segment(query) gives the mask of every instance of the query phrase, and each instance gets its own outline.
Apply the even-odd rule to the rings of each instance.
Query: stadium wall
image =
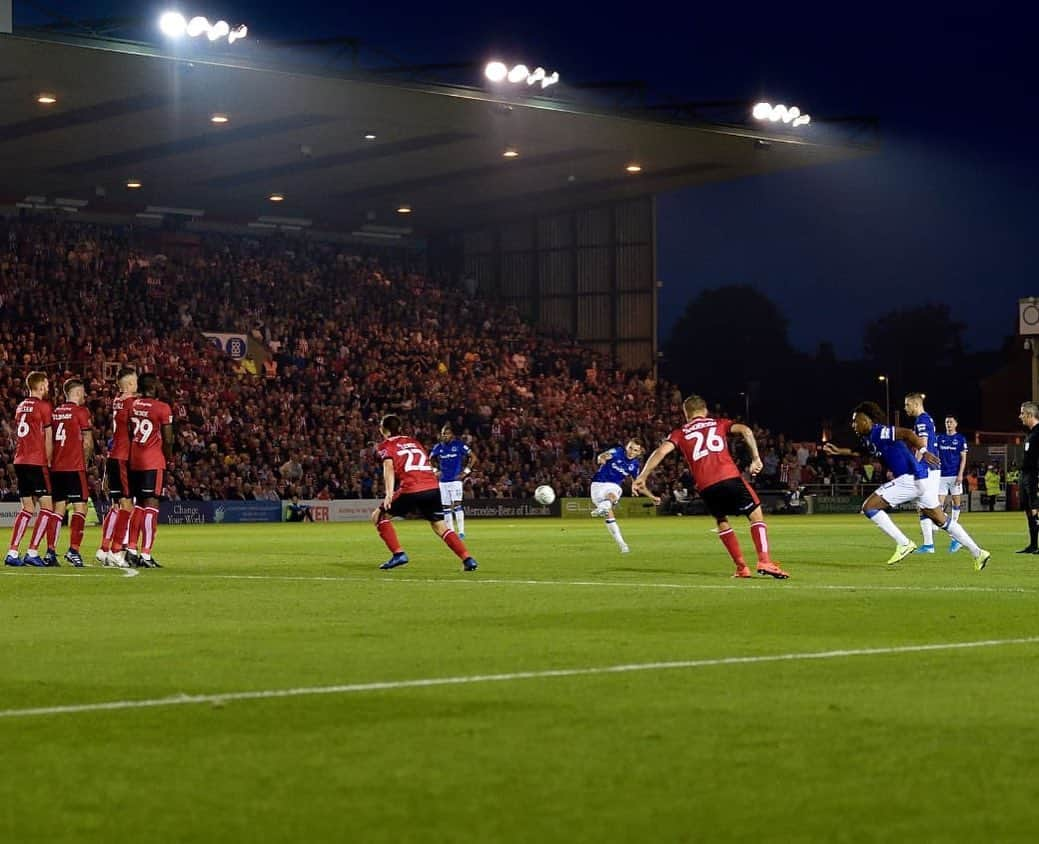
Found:
[[[655,198],[645,197],[486,226],[448,236],[454,241],[435,250],[438,257],[461,264],[456,269],[469,285],[481,293],[516,306],[525,319],[542,330],[571,335],[625,367],[654,369],[657,356],[657,307]]]

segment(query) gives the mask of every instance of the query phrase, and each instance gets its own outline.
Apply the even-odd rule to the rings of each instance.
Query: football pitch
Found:
[[[0,578],[0,753],[7,789],[0,806],[0,842],[404,842],[1032,841],[1039,823],[1037,700],[1039,696],[1039,558],[1012,554],[1026,539],[1022,514],[965,514],[963,524],[994,555],[987,571],[976,573],[965,550],[951,556],[940,531],[938,553],[885,567],[892,543],[860,516],[773,517],[769,539],[791,580],[731,580],[731,564],[706,518],[632,519],[622,525],[632,553],[621,556],[598,520],[469,521],[466,540],[481,569],[469,575],[422,522],[397,524],[412,563],[389,573],[376,568],[388,555],[370,525],[292,524],[160,528],[156,552],[163,570],[8,570]],[[754,553],[744,519],[736,528],[749,561]],[[919,542],[915,517],[903,515],[896,521]],[[89,529],[84,551],[96,547],[97,528]]]

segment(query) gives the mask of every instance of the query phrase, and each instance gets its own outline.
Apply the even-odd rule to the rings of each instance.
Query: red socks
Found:
[[[53,511],[47,510],[41,508],[38,513],[29,547],[29,551],[37,551],[44,539],[50,532],[52,520],[56,521],[59,519]]]
[[[86,518],[84,514],[73,512],[70,517],[70,549],[78,552],[84,537]]]
[[[445,543],[462,561],[466,560],[470,555],[464,543],[453,530],[449,530],[441,537]]]
[[[143,509],[142,528],[143,537],[140,551],[142,554],[150,556],[154,544],[157,527],[158,516],[159,512],[157,508],[151,507],[147,507]]]
[[[395,529],[388,518],[383,518],[376,525],[377,531],[389,550],[393,554],[399,554],[402,550]]]
[[[19,547],[26,531],[32,519],[32,513],[23,509],[17,515],[13,526],[11,544],[10,548],[16,551]]]
[[[130,519],[129,536],[127,544],[126,542],[127,547],[136,550],[138,547],[138,543],[143,525],[144,515],[144,508],[135,505]]]
[[[113,553],[117,553],[122,550],[128,538],[128,532],[132,511],[119,508],[115,514],[112,529],[112,534],[109,540],[110,544],[110,549]]]
[[[725,547],[733,561],[739,567],[746,566],[740,547],[738,540],[733,529],[731,529],[719,532],[719,538]]]
[[[767,534],[767,525],[763,522],[755,522],[750,525],[750,530],[757,553],[758,561],[763,563],[770,562],[769,546]]]

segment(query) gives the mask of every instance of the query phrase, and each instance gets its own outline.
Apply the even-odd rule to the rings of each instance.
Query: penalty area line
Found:
[[[1033,637],[824,651],[652,662],[593,667],[550,669],[492,674],[440,677],[320,686],[189,695],[185,694],[157,698],[0,710],[0,718],[11,718],[89,713],[203,704],[220,705],[236,701],[268,700],[325,695],[346,695],[377,691],[387,691],[519,681],[703,668],[800,661],[816,661],[862,657],[896,655],[1039,644],[1039,636]]]

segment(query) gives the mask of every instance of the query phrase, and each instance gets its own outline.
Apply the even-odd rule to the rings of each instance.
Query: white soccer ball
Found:
[[[545,506],[551,505],[555,501],[556,497],[554,489],[548,485],[539,485],[534,492],[534,497],[537,502]]]

